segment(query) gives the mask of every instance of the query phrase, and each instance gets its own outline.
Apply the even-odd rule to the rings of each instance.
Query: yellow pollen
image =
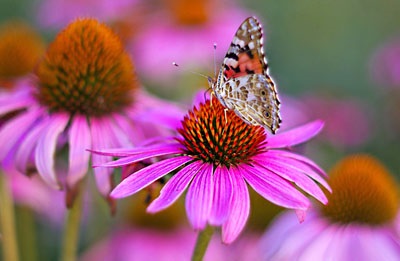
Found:
[[[330,173],[330,183],[333,193],[327,195],[329,202],[327,205],[322,207],[322,213],[331,220],[335,222],[344,224],[353,223],[360,223],[372,225],[380,225],[392,221],[396,216],[399,206],[399,199],[398,188],[393,178],[384,166],[376,159],[370,156],[361,154],[349,156],[344,159],[335,166]]]
[[[3,82],[11,81],[18,77],[25,76],[33,70],[39,59],[43,54],[45,49],[45,45],[41,38],[33,28],[22,22],[14,21],[2,25],[0,28],[0,80]]]
[[[39,64],[36,72],[38,79],[38,88],[37,97],[40,102],[52,111],[66,111],[70,113],[79,113],[88,115],[99,116],[121,110],[131,104],[134,90],[139,86],[134,71],[134,67],[119,38],[110,28],[94,19],[77,19],[60,32],[49,47],[45,56]]]
[[[251,161],[251,157],[259,153],[263,148],[266,137],[264,127],[248,125],[242,120],[232,111],[227,111],[225,116],[224,107],[220,104],[218,100],[214,99],[212,106],[209,100],[204,104],[200,104],[198,109],[195,107],[184,119],[182,123],[182,128],[177,131],[183,136],[183,140],[179,140],[186,148],[186,153],[198,159],[218,165],[222,165],[229,166]]]
[[[194,0],[190,1],[184,0],[166,0],[169,7],[177,22],[178,23],[184,25],[192,25],[203,24],[208,21],[209,17],[208,17],[211,10],[210,1],[206,0]]]

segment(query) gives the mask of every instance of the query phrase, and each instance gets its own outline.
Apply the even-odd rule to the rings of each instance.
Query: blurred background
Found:
[[[46,43],[50,43],[57,33],[76,17],[93,16],[113,27],[121,37],[132,56],[139,77],[144,87],[150,92],[161,97],[189,105],[196,92],[208,88],[206,79],[187,72],[189,70],[208,75],[214,76],[214,51],[213,44],[217,42],[216,63],[218,69],[237,27],[247,16],[256,15],[264,27],[265,52],[270,66],[270,72],[277,84],[282,103],[283,130],[317,118],[325,119],[326,125],[322,134],[303,148],[304,152],[327,170],[339,159],[350,153],[366,152],[380,159],[398,179],[400,174],[400,0],[372,0],[360,1],[350,0],[322,1],[317,0],[277,1],[273,0],[225,1],[198,1],[170,0],[151,1],[131,0],[112,1],[76,0],[1,0],[0,5],[0,24],[16,19],[25,22],[38,31]],[[90,224],[89,228],[83,229],[80,252],[84,253],[123,222],[144,226],[142,220],[149,221],[143,210],[134,210],[141,215],[133,215],[120,210],[115,218],[110,217],[106,205],[90,196],[92,210],[87,219],[96,212],[96,222]],[[51,227],[38,216],[35,220],[38,226],[38,257],[49,259],[57,257],[61,229],[57,221]],[[248,230],[262,231],[278,209],[261,200],[255,199]],[[170,214],[178,216],[158,218],[154,225],[164,219],[186,221],[178,210]],[[129,207],[119,209],[131,209],[130,199],[120,203]],[[21,207],[18,217],[23,219],[25,211]],[[179,69],[170,64],[174,61],[181,65]],[[131,217],[143,215],[143,219]]]

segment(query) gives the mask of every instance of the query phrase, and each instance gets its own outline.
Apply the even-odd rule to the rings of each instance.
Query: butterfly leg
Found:
[[[224,114],[225,120],[225,124],[227,124],[227,111],[230,109],[224,108]]]

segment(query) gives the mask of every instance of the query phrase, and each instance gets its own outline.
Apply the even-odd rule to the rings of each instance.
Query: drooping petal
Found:
[[[106,149],[110,148],[112,145],[110,138],[111,133],[109,133],[109,129],[104,127],[104,119],[98,118],[90,118],[90,129],[92,140],[92,150]],[[93,170],[97,186],[100,192],[104,196],[108,196],[111,190],[111,174],[113,170],[108,168],[96,168]],[[100,165],[112,160],[112,156],[104,156],[96,154],[92,154],[92,161],[93,165]]]
[[[305,210],[309,207],[310,203],[308,199],[301,193],[291,184],[285,180],[273,173],[267,170],[254,167],[243,164],[240,167],[241,174],[253,189],[259,194],[266,199],[277,205],[289,208]]]
[[[88,166],[89,162],[90,154],[86,149],[91,148],[91,136],[90,129],[87,122],[86,116],[79,115],[75,115],[72,121],[69,132],[69,168],[68,172],[67,181],[68,186],[73,187],[83,178],[88,171]]]
[[[187,215],[190,222],[193,228],[200,230],[204,229],[207,224],[208,219],[211,211],[213,196],[213,166],[210,164],[203,164],[202,168],[195,176],[188,190],[185,203]]]
[[[223,224],[222,229],[222,241],[227,244],[232,243],[239,235],[243,229],[247,221],[249,215],[250,209],[250,202],[249,193],[245,182],[240,172],[236,167],[232,167],[228,170],[231,177],[231,183],[234,190],[231,202],[229,206],[230,208],[230,213],[227,221]]]
[[[22,141],[23,136],[41,115],[42,111],[37,109],[33,109],[20,115],[4,124],[0,130],[0,142],[1,146],[0,155],[0,162],[4,159],[10,151],[17,143]]]
[[[174,203],[182,194],[186,189],[193,178],[200,170],[203,164],[201,161],[194,161],[174,175],[164,186],[161,190],[159,196],[148,206],[147,211],[150,213],[154,213],[162,210],[168,207]]]
[[[31,105],[32,101],[32,97],[30,96],[28,92],[20,92],[16,94],[14,93],[11,95],[5,95],[3,94],[0,98],[0,115],[1,115],[20,109],[28,107]]]
[[[305,174],[301,171],[290,165],[285,164],[283,161],[279,161],[268,158],[260,159],[262,158],[257,158],[256,164],[262,168],[271,171],[277,175],[289,181],[293,182],[300,188],[310,195],[314,197],[318,200],[324,204],[326,204],[328,200],[323,192],[317,184]]]
[[[48,122],[48,126],[44,129],[43,134],[39,137],[35,152],[35,164],[37,168],[38,172],[45,181],[51,186],[55,188],[60,189],[61,187],[59,183],[54,169],[56,145],[57,145],[57,140],[59,136],[64,130],[68,122],[69,118],[67,114],[59,113],[52,115]]]
[[[210,225],[218,226],[222,225],[227,219],[229,215],[231,201],[234,193],[229,171],[225,166],[219,166],[215,169],[213,177],[214,179],[214,184],[213,203],[209,220]]]
[[[21,142],[16,152],[15,157],[15,165],[17,169],[18,170],[22,173],[26,173],[29,161],[33,158],[34,148],[36,147],[38,139],[43,132],[44,128],[48,125],[48,121],[46,120],[42,120],[32,127],[24,138]]]
[[[98,150],[88,150],[95,154],[107,156],[122,157],[126,157],[144,153],[149,152],[153,152],[157,153],[160,150],[164,151],[168,149],[175,150],[181,149],[180,150],[181,153],[182,151],[182,145],[178,144],[164,143],[160,143],[162,144],[159,144],[148,146],[132,148],[113,148],[105,149],[105,148]]]
[[[114,115],[110,117],[109,121],[107,121],[108,124],[111,132],[112,134],[113,142],[115,145],[115,147],[121,147],[119,148],[128,147],[132,147],[133,145],[131,140],[128,136],[128,133],[124,132],[114,120]]]
[[[129,196],[135,193],[154,182],[163,176],[178,168],[188,162],[193,158],[186,156],[177,157],[168,159],[155,163],[140,170],[132,174],[128,177],[124,179],[121,183],[117,185],[111,193],[110,196],[116,198],[121,198]]]
[[[158,156],[169,155],[181,153],[181,150],[175,146],[166,146],[168,147],[160,148],[156,151],[157,150],[150,151],[146,151],[140,154],[138,154],[131,156],[121,158],[117,160],[104,163],[100,165],[94,165],[94,167],[118,167],[127,165],[147,159],[152,158]]]
[[[277,134],[273,136],[268,137],[268,141],[267,146],[269,148],[281,148],[290,147],[304,142],[310,139],[319,133],[322,129],[324,125],[324,122],[320,120],[314,121],[301,126],[282,133]]]

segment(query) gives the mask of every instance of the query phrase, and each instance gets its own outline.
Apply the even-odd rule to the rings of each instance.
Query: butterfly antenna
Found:
[[[214,46],[213,58],[214,60],[214,77],[218,76],[217,75],[217,70],[216,59],[216,55],[217,43],[214,43],[213,47]]]
[[[183,69],[184,71],[200,76],[206,78],[209,82],[211,78],[212,81],[212,78],[203,74],[189,70]],[[172,62],[173,65],[177,67],[181,67],[175,62]]]

